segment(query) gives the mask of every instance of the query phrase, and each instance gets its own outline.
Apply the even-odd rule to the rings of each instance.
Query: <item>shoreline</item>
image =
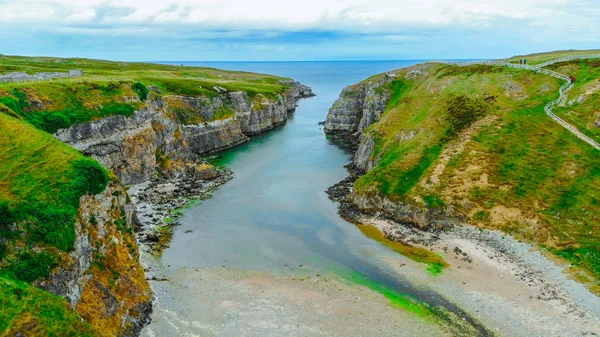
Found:
[[[184,210],[203,200],[210,198],[213,191],[233,178],[233,172],[225,168],[213,167],[210,179],[198,179],[188,175],[177,178],[163,178],[144,182],[130,187],[128,192],[136,209],[137,215],[136,237],[141,247],[148,253],[159,256],[168,246],[173,227],[178,226],[178,220]]]
[[[399,253],[406,261],[384,258],[397,272],[412,281],[424,284],[460,307],[480,321],[487,328],[502,335],[554,335],[567,336],[600,335],[600,298],[594,295],[582,284],[570,279],[567,273],[568,265],[559,265],[533,246],[516,240],[507,234],[463,224],[441,229],[422,229],[413,225],[399,223],[382,212],[361,211],[349,198],[354,183],[364,172],[357,168],[352,161],[345,166],[349,174],[346,178],[325,190],[330,199],[339,203],[338,211],[341,217],[357,226],[368,225],[376,227],[386,239],[411,247],[427,250],[443,257],[449,265],[437,277],[413,270],[424,269],[425,263],[415,261],[408,256]],[[357,141],[353,141],[347,146],[352,147]]]

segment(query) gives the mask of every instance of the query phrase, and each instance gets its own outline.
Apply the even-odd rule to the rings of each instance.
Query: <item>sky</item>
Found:
[[[567,49],[600,49],[600,0],[310,0],[292,1],[278,0],[0,0],[0,54],[19,55],[98,58],[127,61],[249,61],[452,59],[498,58],[527,53]]]

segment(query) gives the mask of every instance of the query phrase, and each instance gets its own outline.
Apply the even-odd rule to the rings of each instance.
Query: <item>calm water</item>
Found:
[[[267,271],[279,273],[360,273],[395,290],[435,305],[441,305],[455,312],[461,311],[439,296],[412,285],[381,262],[382,255],[404,258],[363,235],[354,225],[343,220],[337,213],[337,205],[328,199],[325,189],[343,179],[347,174],[343,166],[348,163],[350,155],[326,139],[319,122],[324,120],[328,110],[344,87],[378,73],[412,65],[418,61],[375,62],[312,62],[190,63],[186,64],[273,74],[292,78],[312,87],[317,97],[301,100],[298,108],[286,125],[276,130],[255,138],[251,142],[223,153],[221,162],[234,171],[234,179],[214,192],[214,197],[190,209],[181,220],[182,225],[176,228],[170,248],[165,251],[160,263],[168,270],[175,271],[181,268],[221,267]]]
[[[177,228],[170,249],[165,251],[162,262],[172,268],[225,266],[233,268],[285,271],[300,265],[315,269],[348,268],[370,274],[378,274],[379,266],[369,258],[376,253],[386,252],[385,248],[366,238],[351,224],[341,219],[337,213],[337,205],[329,200],[324,190],[344,178],[347,174],[343,166],[348,163],[349,155],[326,139],[319,122],[324,120],[328,110],[343,88],[374,74],[415,64],[416,61],[380,62],[306,62],[190,63],[186,64],[273,74],[292,78],[312,87],[317,96],[299,102],[299,107],[284,127],[255,138],[249,143],[224,153],[222,162],[235,172],[234,179],[214,193],[214,197],[191,209],[182,220],[183,225]]]

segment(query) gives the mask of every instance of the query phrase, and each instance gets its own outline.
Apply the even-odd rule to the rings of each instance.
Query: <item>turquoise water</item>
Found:
[[[226,267],[235,269],[262,270],[278,273],[306,273],[326,275],[332,271],[339,275],[358,273],[397,292],[408,295],[435,306],[439,305],[463,315],[459,309],[439,296],[409,283],[381,262],[381,256],[386,255],[399,259],[404,258],[365,236],[352,224],[345,221],[337,213],[337,205],[328,199],[325,189],[343,179],[347,174],[343,166],[349,162],[350,154],[327,140],[319,123],[324,120],[328,110],[344,87],[357,82],[374,74],[412,65],[417,61],[379,62],[361,62],[193,63],[187,64],[266,73],[290,77],[312,87],[317,96],[299,101],[299,106],[286,125],[268,133],[254,138],[251,142],[222,153],[221,163],[234,171],[234,178],[215,192],[213,197],[187,211],[175,231],[170,247],[163,254],[161,264],[172,271],[182,268]]]
[[[389,252],[385,248],[365,237],[351,224],[341,219],[337,213],[337,205],[328,199],[325,189],[343,179],[347,174],[343,166],[349,162],[349,154],[327,140],[318,122],[324,120],[328,110],[344,87],[377,73],[414,64],[416,60],[392,62],[306,62],[192,63],[198,65],[226,69],[252,71],[290,77],[312,87],[317,96],[299,102],[299,106],[286,125],[254,139],[249,143],[223,153],[221,162],[234,171],[234,179],[215,192],[213,198],[189,210],[176,229],[170,249],[165,251],[162,261],[173,268],[225,266],[235,268],[285,271],[301,266],[314,269],[347,268],[369,274],[378,274],[380,267],[372,256]]]

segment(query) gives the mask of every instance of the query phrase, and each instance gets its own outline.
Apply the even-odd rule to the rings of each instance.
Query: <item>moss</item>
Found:
[[[30,283],[49,276],[51,271],[57,264],[56,258],[51,255],[44,253],[37,253],[26,251],[16,255],[14,261],[10,261],[7,269],[12,276],[18,280]]]
[[[401,242],[389,240],[377,227],[372,225],[358,225],[359,230],[368,237],[403,255],[417,262],[428,264],[428,270],[432,272],[432,274],[439,274],[448,264],[444,261],[442,257],[426,249],[405,244]]]
[[[423,200],[426,204],[427,209],[428,208],[437,208],[442,207],[445,205],[444,201],[440,199],[441,198],[437,195],[425,195],[421,197],[423,198]]]
[[[99,335],[91,326],[70,309],[66,301],[61,298],[31,286],[26,283],[10,279],[5,276],[0,275],[0,331],[4,331],[2,335],[11,336],[21,335],[26,336],[73,336],[90,337]]]
[[[141,101],[145,101],[147,99],[149,92],[148,88],[143,84],[140,82],[136,82],[132,84],[132,89],[136,92],[138,96]]]

